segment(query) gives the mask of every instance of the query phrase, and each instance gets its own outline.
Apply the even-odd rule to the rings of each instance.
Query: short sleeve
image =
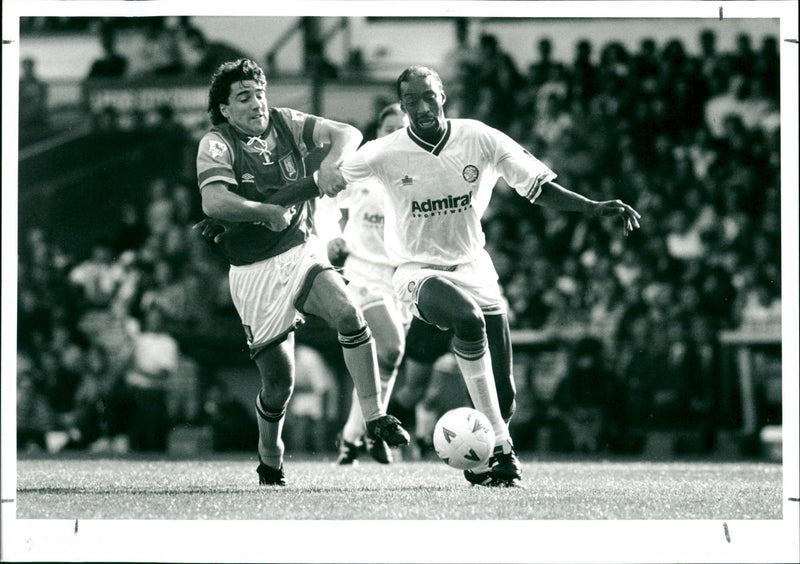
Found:
[[[365,152],[363,147],[350,156],[342,163],[340,170],[348,186],[369,180],[375,176],[367,161]]]
[[[493,130],[493,139],[495,146],[495,165],[500,176],[519,194],[533,203],[541,193],[543,184],[553,179],[557,176],[552,170],[512,139],[500,131]]]
[[[205,185],[214,182],[221,182],[236,185],[237,181],[233,169],[233,156],[230,148],[223,138],[215,132],[209,132],[200,140],[197,157],[197,170],[198,186],[201,190]]]

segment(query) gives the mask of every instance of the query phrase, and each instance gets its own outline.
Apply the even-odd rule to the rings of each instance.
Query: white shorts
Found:
[[[425,280],[432,277],[438,277],[449,281],[471,296],[486,314],[505,312],[505,301],[498,283],[498,276],[490,257],[484,249],[472,262],[450,266],[439,266],[416,263],[405,263],[398,267],[393,278],[393,285],[397,296],[405,308],[410,309],[414,316],[426,321],[417,308],[419,289]]]
[[[312,237],[305,243],[276,256],[248,265],[230,267],[229,274],[231,296],[242,323],[252,353],[281,339],[296,328],[303,318],[299,308],[310,290],[315,276],[321,271],[332,268],[317,237]]]
[[[375,305],[384,304],[388,309],[397,311],[404,324],[410,322],[410,312],[402,307],[398,301],[393,287],[392,280],[396,267],[389,265],[376,263],[349,255],[344,264],[344,275],[348,282],[346,289],[353,303],[363,311]]]

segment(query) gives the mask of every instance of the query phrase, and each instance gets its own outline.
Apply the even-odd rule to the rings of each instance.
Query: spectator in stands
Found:
[[[170,423],[167,406],[167,390],[171,379],[175,378],[178,367],[180,352],[176,340],[162,329],[163,314],[158,306],[148,307],[144,312],[143,330],[132,335],[134,346],[132,364],[126,375],[126,382],[132,397],[132,408],[130,432],[130,446],[134,451],[167,451],[167,442]]]
[[[589,102],[597,92],[597,70],[591,59],[592,51],[592,45],[590,41],[585,39],[581,39],[576,43],[574,59],[571,68],[569,98],[577,103],[577,106],[586,112]]]
[[[748,77],[754,76],[755,67],[757,56],[756,52],[753,50],[751,36],[745,32],[740,32],[735,39],[735,51],[728,56],[733,73]]]
[[[779,98],[780,66],[778,47],[778,39],[773,35],[768,35],[763,38],[760,50],[758,52],[756,58],[754,71],[757,78],[763,80],[765,95],[776,102]]]
[[[709,28],[705,28],[699,32],[698,40],[700,50],[698,60],[702,77],[706,82],[710,81],[712,76],[717,72],[717,68],[719,64],[719,54],[717,51],[717,37],[715,32]]]
[[[718,344],[712,323],[706,315],[699,315],[695,314],[688,316],[689,329],[686,349],[684,355],[681,376],[683,380],[681,391],[681,403],[683,407],[683,424],[698,433],[695,439],[678,439],[675,445],[675,453],[708,453],[714,446],[714,432],[717,425],[715,413],[715,392],[718,388],[720,373]]]
[[[119,224],[114,235],[112,245],[112,251],[118,255],[126,250],[135,250],[141,247],[147,238],[148,230],[142,220],[139,208],[133,202],[124,202],[120,208]]]
[[[551,77],[551,69],[554,67],[561,67],[561,64],[552,59],[552,43],[551,39],[547,37],[542,37],[537,44],[537,50],[538,56],[536,60],[529,65],[527,81],[529,85],[536,89],[545,83]]]
[[[120,54],[116,50],[116,36],[114,30],[107,27],[101,30],[100,37],[101,46],[103,51],[102,56],[93,62],[87,77],[89,79],[100,79],[117,78],[121,77],[125,74],[128,64],[127,58]]]
[[[725,121],[729,116],[740,117],[742,110],[742,102],[746,97],[748,93],[747,78],[743,75],[734,75],[729,77],[725,76],[715,76],[710,84],[711,90],[711,95],[705,107],[705,124],[712,136],[716,139],[725,139]]]
[[[63,414],[61,419],[69,437],[69,441],[64,447],[68,449],[89,449],[93,452],[111,452],[112,444],[108,435],[107,414],[109,394],[112,383],[109,377],[107,356],[104,350],[96,345],[90,345],[84,352],[82,367],[81,380],[72,397],[72,407],[69,412]],[[121,454],[127,450],[119,441],[116,452]]]
[[[479,61],[477,81],[485,89],[486,107],[481,117],[484,122],[501,130],[506,130],[516,116],[515,92],[523,85],[523,80],[512,57],[502,49],[496,36],[492,34],[485,33],[480,36],[479,43]]]
[[[618,451],[626,420],[624,393],[617,384],[613,375],[605,366],[602,342],[594,338],[589,337],[578,340],[571,351],[568,372],[559,383],[554,396],[551,417],[551,448],[556,451],[602,452],[612,448]]]
[[[470,41],[469,35],[469,20],[466,18],[454,18],[453,23],[455,34],[455,43],[445,51],[440,60],[439,66],[444,72],[440,73],[441,78],[445,84],[459,80],[459,76],[461,69],[467,66],[473,67],[479,64],[480,59],[477,51]],[[388,99],[386,103],[380,106],[375,113],[376,116],[383,107],[392,102]]]
[[[240,50],[227,43],[219,41],[209,41],[203,31],[194,26],[185,26],[179,30],[179,46],[181,58],[184,63],[186,72],[196,75],[206,77],[212,74],[223,62],[235,60],[248,56]]]
[[[102,307],[109,305],[117,290],[122,277],[122,272],[119,265],[115,263],[110,249],[104,242],[94,245],[88,258],[73,268],[69,274],[69,281],[80,289],[82,298],[87,306]]]
[[[534,133],[543,144],[545,151],[551,146],[557,143],[573,125],[573,120],[571,115],[564,106],[565,98],[552,91],[548,96],[545,105],[535,119],[533,129]]]
[[[19,81],[19,127],[20,143],[24,144],[41,139],[50,128],[48,108],[49,92],[49,86],[36,75],[36,60],[30,57],[24,57],[21,62],[21,73]]]
[[[46,433],[54,427],[54,419],[50,405],[40,390],[40,386],[37,382],[41,377],[37,372],[35,365],[30,355],[22,351],[18,351],[17,356],[16,412],[17,434],[17,449],[23,451],[47,450]]]
[[[639,50],[632,55],[631,71],[636,77],[637,81],[641,83],[647,83],[656,81],[661,70],[662,66],[661,62],[656,51],[656,41],[651,37],[645,37],[639,43]]]
[[[741,305],[739,313],[740,327],[761,331],[775,327],[780,327],[782,313],[780,287],[777,280],[772,280],[763,275],[754,275],[747,285],[743,287],[737,299]]]

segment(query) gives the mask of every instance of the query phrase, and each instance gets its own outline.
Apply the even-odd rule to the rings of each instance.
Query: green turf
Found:
[[[524,459],[524,488],[486,488],[469,486],[460,473],[439,462],[399,462],[387,467],[368,460],[353,468],[334,467],[330,461],[286,460],[288,487],[258,487],[254,460],[239,458],[210,460],[72,459],[47,458],[17,461],[17,519],[296,519],[307,520],[370,519],[637,519],[782,519],[782,467],[773,463],[547,461]]]

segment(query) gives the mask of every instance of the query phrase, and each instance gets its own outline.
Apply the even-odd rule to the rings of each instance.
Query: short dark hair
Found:
[[[381,111],[378,117],[378,127],[380,128],[383,124],[384,120],[391,115],[396,115],[403,116],[404,113],[399,103],[393,103],[384,107]]]
[[[432,76],[439,84],[443,91],[444,87],[441,79],[439,75],[436,71],[429,67],[418,65],[414,65],[405,69],[398,78],[396,84],[396,90],[399,100],[401,97],[401,84],[410,80],[415,77],[423,77]]]
[[[244,58],[227,62],[220,65],[213,75],[208,96],[208,112],[214,126],[228,121],[222,114],[219,108],[220,104],[227,104],[230,93],[230,88],[233,83],[245,80],[253,80],[260,84],[266,86],[267,82],[263,70],[253,60]]]

